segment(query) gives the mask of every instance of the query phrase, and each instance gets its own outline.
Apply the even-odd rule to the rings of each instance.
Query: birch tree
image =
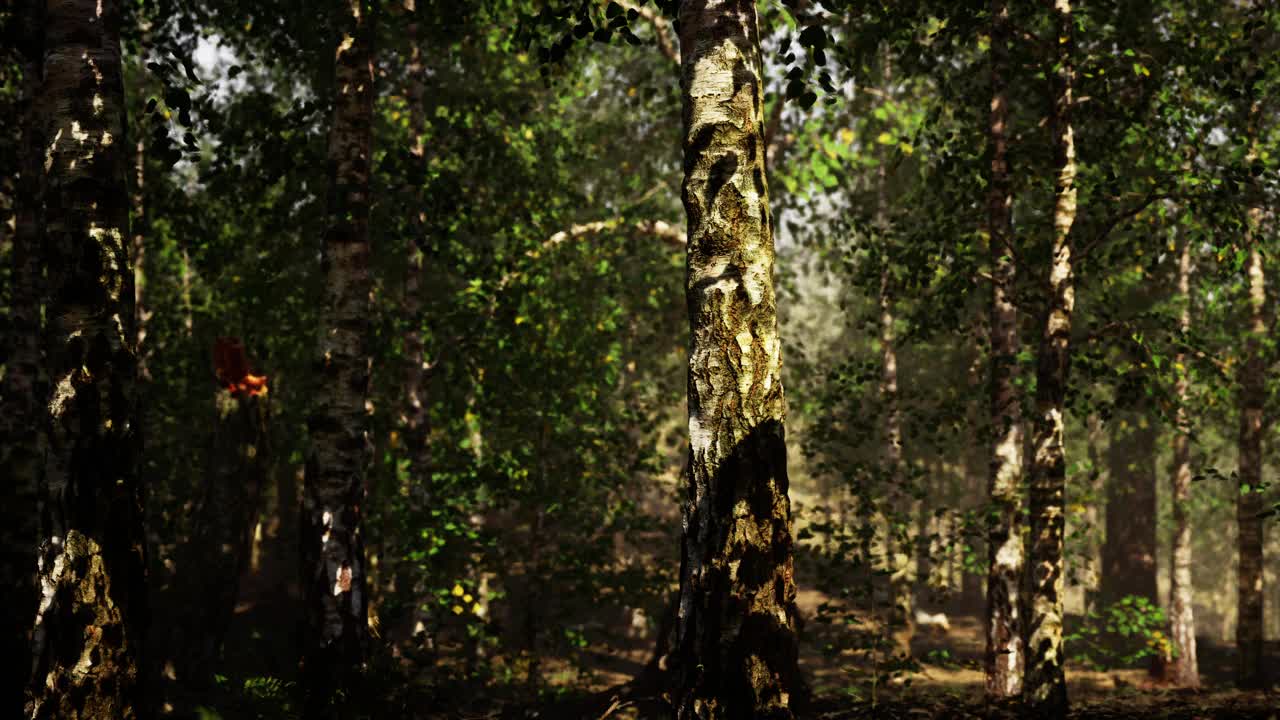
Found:
[[[763,127],[763,78],[756,10],[754,0],[685,0],[679,11],[682,79],[685,172],[683,198],[688,220],[686,289],[691,328],[688,392],[690,446],[683,517],[684,530],[676,650],[679,665],[674,697],[679,718],[790,718],[803,688],[797,662],[795,586],[784,421],[785,410],[773,275],[774,251],[765,170]]]
[[[1037,356],[1037,378],[1031,461],[1029,465],[1030,510],[1029,608],[1024,698],[1037,717],[1065,718],[1067,707],[1063,646],[1063,596],[1064,502],[1066,465],[1064,441],[1066,392],[1070,359],[1070,342],[1075,293],[1072,259],[1072,229],[1077,212],[1076,159],[1072,121],[1074,71],[1072,10],[1070,0],[1053,0],[1051,30],[1057,39],[1052,78],[1052,101],[1051,128],[1054,149],[1055,189],[1053,232],[1047,290],[1048,308]]]
[[[333,112],[328,139],[329,190],[328,225],[323,239],[322,262],[325,284],[319,355],[320,393],[308,422],[311,444],[307,460],[301,525],[303,578],[306,612],[303,642],[303,679],[309,715],[318,714],[337,692],[351,686],[364,667],[368,646],[367,591],[361,515],[369,454],[367,404],[371,369],[369,349],[370,298],[369,183],[371,163],[373,84],[370,3],[359,0],[344,0],[338,17],[339,37],[335,57]]]
[[[133,276],[128,253],[129,221],[128,161],[120,39],[122,11],[120,0],[69,0],[46,5],[40,114],[45,145],[46,186],[44,190],[48,369],[52,390],[47,410],[48,447],[41,493],[44,524],[38,556],[39,605],[33,631],[34,666],[25,709],[28,718],[132,718],[138,715],[139,664],[146,594],[142,497],[137,468],[138,447]]]
[[[991,0],[991,107],[988,135],[991,152],[991,181],[988,194],[988,214],[992,285],[990,312],[991,371],[990,402],[991,423],[994,431],[990,454],[989,496],[991,504],[987,530],[989,565],[987,583],[985,680],[986,695],[992,699],[1018,697],[1022,693],[1023,657],[1020,593],[1025,560],[1022,533],[1022,491],[1023,437],[1021,401],[1014,381],[1020,344],[1018,334],[1018,312],[1012,298],[1017,269],[1013,259],[1012,198],[1007,157],[1008,98],[1005,77],[1009,69],[1010,14],[1005,0]]]

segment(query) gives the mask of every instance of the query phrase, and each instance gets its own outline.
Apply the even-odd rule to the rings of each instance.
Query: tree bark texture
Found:
[[[44,199],[48,302],[47,363],[52,390],[47,411],[48,448],[41,491],[43,528],[38,558],[39,603],[33,631],[34,667],[25,711],[30,718],[134,718],[137,713],[138,666],[145,618],[145,553],[143,500],[137,472],[138,442],[133,310],[134,291],[127,244],[129,231],[128,159],[120,44],[121,6],[118,0],[64,0],[46,4],[43,77],[41,93],[46,176]]]
[[[1110,425],[1110,444],[1106,453],[1109,476],[1105,511],[1106,533],[1102,548],[1101,603],[1105,606],[1120,602],[1125,596],[1140,596],[1158,604],[1156,547],[1157,543],[1156,518],[1156,461],[1158,430],[1152,422],[1154,408],[1140,402],[1133,411],[1120,414]]]
[[[1069,0],[1055,0],[1053,7],[1053,30],[1059,41],[1053,76],[1052,128],[1055,158],[1055,193],[1054,226],[1049,273],[1047,314],[1038,352],[1036,399],[1031,463],[1029,469],[1030,502],[1029,613],[1027,629],[1027,652],[1023,698],[1037,718],[1065,718],[1068,704],[1064,670],[1063,637],[1063,592],[1064,506],[1066,461],[1064,444],[1065,400],[1069,372],[1071,324],[1075,298],[1072,259],[1072,229],[1077,211],[1076,162],[1071,112],[1074,75],[1072,10]]]
[[[681,720],[730,718],[789,719],[804,693],[798,666],[796,593],[784,429],[785,408],[773,276],[774,251],[764,165],[763,124],[763,77],[755,3],[751,0],[685,0],[679,14],[682,74],[685,175],[683,199],[688,218],[687,293],[691,331],[688,389],[690,447],[683,518],[681,587],[676,640],[677,674],[673,699]]]
[[[1017,271],[1013,260],[1012,195],[1007,156],[1008,105],[1005,75],[1008,69],[1008,46],[1011,33],[1008,8],[1004,0],[992,0],[991,71],[992,98],[988,136],[992,155],[988,207],[992,285],[989,328],[991,353],[990,420],[993,434],[989,462],[987,532],[989,563],[987,582],[986,622],[985,689],[988,699],[1020,698],[1022,692],[1024,654],[1021,609],[1021,589],[1025,560],[1022,531],[1023,420],[1020,394],[1014,382],[1020,345],[1018,334],[1018,311],[1012,300]]]
[[[1186,366],[1189,358],[1186,352],[1180,350],[1175,359],[1175,369],[1178,373],[1175,386],[1176,408],[1176,426],[1173,441],[1173,470],[1171,478],[1171,493],[1173,524],[1170,599],[1170,639],[1174,656],[1163,667],[1165,681],[1178,687],[1199,688],[1199,679],[1193,604],[1194,597],[1191,522],[1189,507],[1192,484],[1190,426],[1188,406],[1189,382]],[[1181,301],[1180,330],[1184,338],[1190,333],[1192,301],[1190,279],[1192,268],[1191,238],[1183,240],[1180,254],[1178,286]]]
[[[179,680],[188,689],[210,688],[239,594],[240,581],[248,565],[254,530],[258,520],[262,494],[270,473],[268,398],[264,396],[238,396],[221,388],[216,393],[213,441],[207,467],[206,483],[193,527],[189,555],[186,562],[187,592],[180,644],[174,648]]]
[[[366,403],[370,384],[369,324],[371,282],[369,270],[369,180],[371,167],[373,79],[371,42],[373,37],[369,3],[351,0],[342,4],[341,30],[335,56],[334,105],[328,144],[328,226],[323,240],[322,261],[325,283],[319,355],[320,391],[308,423],[310,435],[301,523],[301,553],[306,614],[303,641],[303,682],[309,716],[322,716],[335,693],[357,681],[363,669],[368,648],[367,589],[361,518],[369,453]]]
[[[8,350],[0,397],[0,465],[8,475],[0,490],[0,609],[3,635],[0,651],[11,658],[29,658],[31,621],[36,609],[35,550],[39,533],[36,495],[42,458],[41,407],[47,388],[41,377],[41,281],[40,246],[42,233],[41,202],[43,143],[37,102],[42,80],[42,42],[44,2],[24,0],[13,9],[21,46],[17,48],[22,75],[17,113],[21,136],[18,148],[18,176],[14,184],[14,232],[12,236],[9,299],[10,336],[4,339]],[[22,710],[26,673],[8,673],[0,691],[0,715],[17,716]]]
[[[1249,249],[1247,272],[1248,333],[1245,344],[1245,357],[1240,370],[1239,492],[1237,498],[1237,550],[1238,554],[1236,643],[1238,652],[1237,683],[1242,688],[1256,689],[1264,686],[1263,649],[1264,566],[1263,495],[1260,491],[1263,464],[1262,445],[1264,434],[1265,369],[1262,344],[1268,331],[1265,319],[1266,287],[1263,260],[1258,244],[1258,227],[1261,220],[1261,208],[1255,206],[1248,211],[1246,243]]]

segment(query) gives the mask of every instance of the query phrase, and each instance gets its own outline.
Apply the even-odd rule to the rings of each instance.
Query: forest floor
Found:
[[[917,632],[912,642],[912,654],[920,665],[913,671],[874,672],[878,658],[866,649],[866,636],[880,631],[864,627],[852,632],[835,625],[815,622],[819,605],[832,599],[813,589],[801,589],[798,601],[802,614],[809,619],[801,637],[801,665],[812,687],[814,702],[804,717],[814,720],[851,720],[865,718],[904,720],[1029,717],[1016,709],[990,706],[984,702],[981,662],[985,641],[980,617],[975,614],[948,614],[949,629]],[[1201,637],[1198,654],[1204,687],[1198,691],[1172,689],[1153,682],[1143,668],[1099,671],[1073,665],[1068,666],[1068,691],[1072,706],[1070,718],[1103,720],[1122,719],[1217,720],[1254,718],[1280,720],[1280,648],[1271,642],[1268,668],[1273,674],[1271,692],[1240,692],[1233,687],[1234,648]],[[589,702],[580,697],[523,714],[504,714],[500,717],[534,717],[570,720],[665,720],[670,717],[663,702],[647,698],[617,698],[608,687],[622,687],[646,662],[650,648],[641,644],[628,652],[597,655],[596,691]],[[486,717],[462,713],[440,717]]]
[[[883,631],[875,626],[850,626],[819,621],[819,606],[837,601],[812,588],[802,588],[797,601],[805,621],[801,635],[801,665],[813,692],[813,706],[802,716],[812,720],[1010,718],[1027,717],[1014,710],[983,705],[981,660],[984,644],[980,615],[952,604],[929,608],[947,612],[948,629],[919,630],[912,641],[912,654],[920,666],[910,671],[875,672],[884,657],[866,650]],[[517,679],[503,686],[434,688],[404,686],[418,684],[392,667],[375,672],[382,682],[401,684],[385,689],[387,705],[396,707],[393,717],[438,720],[667,720],[671,715],[661,698],[618,694],[643,670],[653,651],[653,638],[613,632],[609,643],[593,643],[579,654],[574,663],[546,658],[541,667],[545,704],[529,704],[525,686]],[[1280,719],[1280,643],[1268,645],[1272,693],[1242,693],[1233,688],[1234,649],[1201,636],[1198,655],[1204,687],[1199,691],[1172,690],[1152,683],[1143,669],[1096,671],[1076,665],[1067,666],[1072,718],[1105,720],[1135,718],[1183,720]],[[293,626],[296,589],[286,583],[250,582],[245,587],[227,648],[228,694],[213,702],[220,712],[210,715],[197,710],[193,717],[283,718],[293,716],[287,688],[295,667]],[[286,572],[266,572],[263,577],[292,577]],[[178,711],[168,717],[190,716]]]

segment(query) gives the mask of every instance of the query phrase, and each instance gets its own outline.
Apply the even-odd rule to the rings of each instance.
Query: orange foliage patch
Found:
[[[221,387],[230,391],[234,397],[256,396],[267,392],[267,375],[254,375],[250,371],[243,344],[238,337],[219,337],[215,339],[214,352],[215,375]]]

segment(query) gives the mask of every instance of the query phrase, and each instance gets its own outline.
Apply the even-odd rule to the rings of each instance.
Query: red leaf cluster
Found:
[[[230,391],[234,397],[250,397],[267,393],[267,376],[251,374],[243,344],[238,337],[219,337],[215,339],[214,352],[215,375],[221,387]]]

